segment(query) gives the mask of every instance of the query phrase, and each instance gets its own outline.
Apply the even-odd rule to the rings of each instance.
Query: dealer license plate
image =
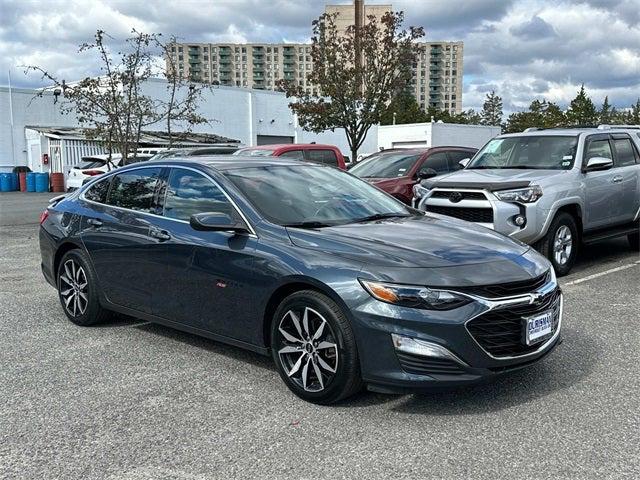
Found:
[[[553,311],[549,310],[541,314],[525,318],[525,341],[526,345],[530,345],[538,343],[545,339],[552,333],[553,317]]]

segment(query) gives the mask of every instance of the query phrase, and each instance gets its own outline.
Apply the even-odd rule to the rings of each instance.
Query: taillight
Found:
[[[95,176],[100,175],[105,172],[98,170],[84,170],[81,172],[85,175],[90,176]]]
[[[49,211],[50,210],[46,209],[40,214],[40,218],[39,223],[42,224],[43,224],[46,219],[47,219],[49,215]]]

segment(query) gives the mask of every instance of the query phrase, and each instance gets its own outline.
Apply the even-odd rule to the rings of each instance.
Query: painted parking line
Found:
[[[579,284],[596,278],[616,272],[624,270],[640,265],[640,261],[636,261],[636,262],[629,264],[624,265],[601,272],[577,279],[567,283],[563,286],[569,286]]]

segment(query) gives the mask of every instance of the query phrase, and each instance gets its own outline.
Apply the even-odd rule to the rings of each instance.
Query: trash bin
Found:
[[[3,192],[7,192],[11,190],[12,185],[11,174],[5,173],[0,173],[0,191]]]
[[[26,175],[26,191],[29,192],[35,192],[36,190],[35,179],[36,181],[36,173],[32,172],[28,172]]]
[[[64,174],[62,173],[52,173],[51,176],[51,191],[54,192],[65,192],[64,181]]]
[[[27,173],[25,172],[21,172],[17,175],[19,175],[19,189],[22,193],[23,192],[27,191],[27,187],[26,180]]]
[[[35,192],[49,192],[49,173],[36,173],[35,182]]]

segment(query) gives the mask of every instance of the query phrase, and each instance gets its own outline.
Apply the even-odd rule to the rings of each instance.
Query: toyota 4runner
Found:
[[[471,159],[462,160],[465,169],[433,179],[426,179],[414,187],[414,206],[426,211],[450,216],[484,225],[517,240],[533,245],[551,261],[558,275],[567,275],[574,263],[580,243],[590,243],[626,234],[633,249],[638,250],[640,246],[640,128],[601,126],[597,128],[527,130],[523,133],[500,135],[489,142]]]

